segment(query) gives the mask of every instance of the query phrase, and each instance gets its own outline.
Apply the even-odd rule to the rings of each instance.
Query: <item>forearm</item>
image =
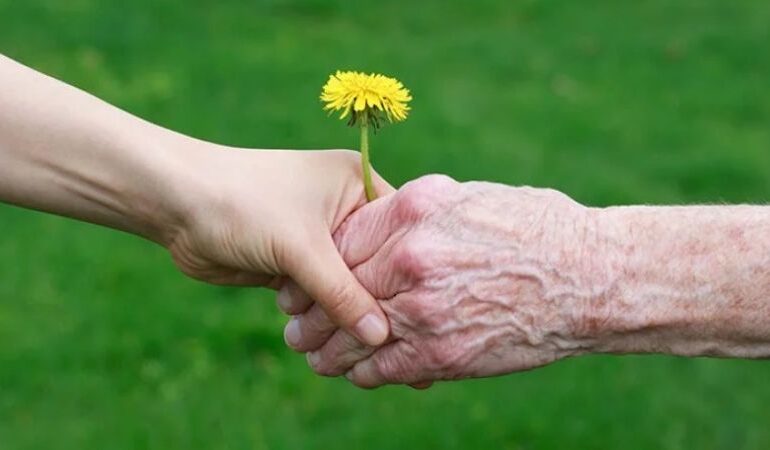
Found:
[[[165,241],[170,225],[181,220],[182,188],[180,182],[188,171],[184,164],[195,155],[180,155],[180,146],[172,144],[187,139],[132,116],[84,92],[28,68],[0,55],[0,201],[75,218],[138,234],[157,241]],[[195,147],[187,145],[186,149],[192,152]]]
[[[607,231],[607,257],[616,262],[612,281],[590,312],[588,320],[601,325],[601,332],[594,342],[595,350],[603,352],[656,352],[680,355],[704,355],[757,358],[770,357],[770,206],[693,206],[689,207],[623,207],[600,210],[597,226]]]

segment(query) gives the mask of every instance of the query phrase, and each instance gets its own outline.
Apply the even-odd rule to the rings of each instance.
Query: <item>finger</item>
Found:
[[[335,232],[335,242],[344,260],[349,267],[355,267],[368,259],[387,241],[389,237],[406,224],[418,221],[431,211],[436,210],[436,204],[444,193],[457,186],[457,182],[446,176],[440,175],[429,175],[406,184],[399,191],[385,197],[380,198],[360,208],[347,219]]]
[[[358,281],[345,264],[337,250],[330,236],[318,236],[309,240],[291,256],[290,262],[287,266],[290,277],[296,281],[310,297],[320,304],[330,319],[339,326],[347,330],[368,345],[379,345],[388,337],[389,327],[386,317],[372,296]]]
[[[357,339],[343,330],[337,330],[328,341],[315,351],[308,354],[308,362],[313,370],[320,375],[331,376],[338,376],[342,375],[350,369],[359,361],[371,355],[376,349],[375,347],[366,346]]]
[[[285,329],[284,335],[286,343],[293,349],[302,352],[312,351],[317,349],[324,345],[339,327],[331,321],[325,311],[318,304],[314,304],[306,313],[294,316]]]
[[[354,267],[370,258],[386,241],[396,228],[396,224],[390,211],[394,203],[395,194],[380,197],[358,209],[345,220],[338,228],[334,234],[334,240],[341,256],[349,267]]]
[[[287,314],[294,315],[300,314],[306,312],[314,302],[295,282],[288,280],[278,292],[276,298],[276,302],[280,310]]]
[[[373,353],[370,357],[358,362],[353,368],[346,373],[346,378],[359,387],[370,389],[387,384],[415,384],[423,382],[429,378],[420,364],[420,356],[414,347],[401,340],[382,347]]]
[[[352,272],[359,281],[375,298],[383,300],[392,298],[400,292],[404,292],[413,287],[426,269],[421,267],[423,259],[415,253],[415,248],[420,249],[414,244],[404,245],[404,232],[399,231],[389,237],[382,247],[367,260],[353,268]]]

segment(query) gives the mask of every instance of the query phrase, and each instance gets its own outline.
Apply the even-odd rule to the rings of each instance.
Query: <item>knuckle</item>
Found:
[[[307,313],[302,315],[301,318],[302,327],[308,331],[314,333],[323,333],[333,328],[334,326],[331,320],[323,309],[319,307],[318,308],[314,307]]]
[[[376,358],[374,362],[376,369],[384,380],[387,382],[394,382],[403,379],[407,376],[407,371],[405,366],[401,362],[401,358],[397,357],[392,353],[387,356]]]
[[[416,222],[427,214],[429,210],[429,203],[422,198],[420,194],[412,190],[407,190],[400,193],[399,194],[394,205],[394,213],[400,222],[407,223],[411,223]]]
[[[420,280],[428,276],[431,269],[431,252],[429,246],[429,241],[422,240],[418,237],[408,237],[402,241],[398,247],[394,250],[393,263],[397,271],[411,279]]]
[[[562,192],[552,188],[544,188],[541,193],[547,200],[551,202],[555,205],[570,205],[576,202],[566,194]]]
[[[334,345],[331,348],[331,355],[337,359],[341,359],[349,355],[357,354],[365,348],[365,344],[361,343],[355,336],[343,330],[336,332]]]
[[[418,189],[425,190],[428,192],[436,192],[454,185],[458,183],[452,178],[443,174],[430,174],[421,177],[414,181],[414,186]]]
[[[319,351],[320,363],[319,369],[321,374],[327,376],[338,376],[343,374],[348,367],[352,365],[363,356],[365,356],[364,347],[355,337],[346,332],[339,330],[335,334]]]
[[[446,194],[447,189],[458,183],[446,175],[427,175],[408,183],[401,189],[397,195],[397,200],[395,206],[395,213],[402,220],[408,222],[416,221],[428,214],[434,209],[437,201]]]
[[[391,383],[402,382],[408,382],[419,378],[416,369],[422,366],[421,362],[422,358],[421,354],[413,345],[404,344],[398,347],[398,351],[389,352],[379,357],[374,360],[375,366],[382,378]]]

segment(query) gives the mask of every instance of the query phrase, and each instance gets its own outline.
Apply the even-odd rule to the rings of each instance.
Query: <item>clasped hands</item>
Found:
[[[360,182],[358,154],[347,151],[294,152],[290,151],[230,152],[218,155],[234,160],[207,164],[211,179],[216,181],[215,197],[201,192],[203,207],[190,206],[192,222],[175,235],[169,247],[180,268],[190,276],[216,283],[269,286],[280,290],[277,299],[280,309],[294,316],[285,329],[286,342],[297,351],[307,352],[310,365],[319,375],[345,376],[356,385],[369,388],[396,382],[426,387],[431,381],[488,376],[537,367],[584,350],[585,343],[580,340],[581,315],[594,287],[586,258],[596,250],[587,234],[592,212],[554,190],[512,187],[484,182],[460,183],[439,174],[414,180],[397,191],[375,176],[380,198],[367,205]],[[243,189],[255,181],[272,189],[268,192],[252,192]]]
[[[588,237],[592,213],[563,195],[550,190],[520,189],[486,183],[458,183],[445,176],[428,176],[409,183],[397,192],[375,173],[374,188],[380,198],[367,205],[361,178],[359,154],[349,151],[253,150],[214,144],[167,130],[135,117],[67,85],[0,55],[0,143],[0,202],[71,217],[142,236],[167,247],[179,268],[190,277],[211,283],[276,288],[281,309],[295,316],[286,327],[287,344],[306,353],[314,370],[323,375],[344,375],[362,388],[400,382],[422,387],[435,380],[490,375],[537,366],[583,350],[586,343],[578,339],[582,313],[595,288],[586,270],[593,251]]]
[[[587,265],[575,244],[584,241],[589,210],[554,190],[518,188],[483,182],[459,183],[446,176],[430,175],[408,183],[401,190],[360,208],[342,224],[333,237],[341,255],[359,282],[375,297],[389,320],[391,332],[384,345],[366,346],[345,330],[337,328],[321,306],[291,281],[279,291],[278,304],[285,312],[295,315],[284,330],[287,343],[296,350],[307,352],[309,365],[319,374],[329,376],[343,375],[359,387],[371,388],[386,384],[401,383],[427,388],[432,381],[496,375],[533,368],[582,351],[585,344],[577,340],[580,308],[575,301],[590,297],[591,282],[583,273]]]
[[[142,236],[166,247],[183,273],[210,283],[275,288],[280,308],[294,316],[284,330],[288,345],[307,354],[311,367],[321,375],[344,376],[361,388],[399,382],[422,388],[434,381],[487,376],[528,369],[581,353],[659,353],[690,356],[770,358],[770,272],[768,268],[770,209],[758,205],[628,206],[589,209],[557,191],[479,182],[459,183],[447,177],[432,175],[412,181],[397,191],[375,173],[374,182],[379,199],[367,204],[362,184],[359,154],[351,151],[250,150],[209,143],[144,122],[76,89],[0,56],[0,100],[0,182],[0,201],[86,221]]]

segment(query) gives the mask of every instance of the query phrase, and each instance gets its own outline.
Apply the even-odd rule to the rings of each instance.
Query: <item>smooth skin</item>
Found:
[[[317,373],[329,376],[345,375],[356,385],[367,388],[400,383],[426,385],[431,381],[493,376],[539,367],[567,357],[591,353],[661,353],[670,355],[770,358],[770,207],[757,205],[585,207],[558,191],[480,182],[459,183],[445,176],[427,176],[407,184],[396,193],[357,210],[336,232],[335,240],[345,260],[361,283],[378,299],[389,318],[393,335],[383,347],[362,346],[354,337],[332,325],[321,308],[313,306],[287,326],[288,341],[296,350],[307,351],[310,365]]]
[[[0,55],[0,202],[57,214],[135,234],[167,247],[178,267],[187,275],[206,282],[226,285],[282,287],[311,296],[335,323],[369,345],[382,344],[390,331],[382,310],[345,265],[334,244],[332,234],[348,215],[366,203],[361,180],[359,154],[351,151],[307,151],[238,149],[194,139],[146,122],[77,89]],[[379,195],[389,194],[393,189],[375,173],[375,184]]]

